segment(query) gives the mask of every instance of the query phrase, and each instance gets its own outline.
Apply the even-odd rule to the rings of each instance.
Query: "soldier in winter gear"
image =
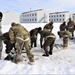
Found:
[[[11,42],[9,36],[9,32],[5,32],[7,33],[3,33],[2,37],[3,43],[6,45],[5,49],[6,47],[5,52],[9,55],[6,56],[4,60],[12,60],[12,62],[15,56],[14,55],[16,50],[15,46],[15,42],[13,45]],[[13,50],[13,48],[14,48],[14,49]]]
[[[33,63],[34,61],[34,56],[31,52],[31,46],[30,39],[30,35],[26,28],[25,29],[22,25],[18,24],[17,24],[13,22],[11,25],[12,26],[9,30],[9,34],[10,40],[12,44],[15,43],[16,53],[16,57],[15,55],[16,59],[15,57],[15,62],[18,63],[21,61],[21,57],[22,47],[24,46],[26,50],[27,55],[29,59],[29,61]]]
[[[59,26],[60,31],[65,31],[66,29],[66,22],[64,21],[60,26],[60,28]],[[60,34],[59,37],[61,38]]]
[[[60,28],[59,26],[60,31],[65,31],[66,29],[66,22],[64,21],[60,26]]]
[[[2,32],[1,27],[2,29],[1,25],[2,17],[3,17],[3,13],[1,11],[0,13],[0,60],[1,58],[2,50],[3,46],[2,41],[1,35],[2,37]]]
[[[10,53],[13,48],[15,49],[15,43],[12,44],[10,41],[9,34],[9,32],[7,32],[2,35],[3,41],[6,46],[6,50],[5,50],[7,54]]]
[[[35,28],[30,31],[30,36],[31,42],[31,46],[32,48],[34,44],[34,47],[37,47],[37,38],[38,32],[43,28],[39,27],[37,28]]]
[[[42,30],[39,32],[41,36],[40,39],[40,44],[42,49],[44,47],[45,54],[42,55],[45,56],[49,56],[49,54],[52,55],[52,52],[54,44],[56,38],[54,34],[49,31],[44,29],[45,30]],[[48,45],[50,48],[49,52],[48,50]],[[44,40],[44,45],[43,42],[43,38]]]
[[[69,18],[69,22],[67,24],[67,31],[68,29],[71,33],[72,35],[72,39],[74,36],[74,31],[73,27],[75,26],[74,22],[70,19],[72,18]]]
[[[68,46],[68,41],[71,36],[71,33],[68,31],[58,31],[58,35],[62,37],[63,37],[63,47],[65,50]]]
[[[52,32],[53,26],[53,21],[51,21],[51,22],[45,25],[43,29],[47,29],[51,32]]]

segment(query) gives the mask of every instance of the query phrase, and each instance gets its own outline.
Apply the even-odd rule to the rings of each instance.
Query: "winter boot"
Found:
[[[33,65],[34,65],[34,62],[30,62],[29,60],[28,64]]]
[[[50,55],[47,53],[46,53],[41,56],[45,56],[48,57]]]
[[[49,51],[49,54],[52,55],[52,51]]]
[[[8,53],[7,57],[4,58],[4,60],[11,60],[11,61],[15,58],[13,57],[9,54]]]

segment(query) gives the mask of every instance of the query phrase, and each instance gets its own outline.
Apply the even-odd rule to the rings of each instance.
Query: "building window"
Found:
[[[61,15],[60,16],[61,18]]]
[[[37,21],[36,17],[35,20],[36,21]]]
[[[63,20],[64,22],[64,19]]]
[[[31,14],[30,15],[31,17]]]
[[[58,22],[58,19],[57,20]]]
[[[57,16],[58,18],[58,15]]]
[[[54,16],[55,18],[55,15]]]
[[[36,12],[35,15],[36,16],[37,16]]]
[[[30,20],[31,22],[31,19]]]
[[[60,20],[61,22],[61,19]]]
[[[63,16],[64,18],[64,15]]]

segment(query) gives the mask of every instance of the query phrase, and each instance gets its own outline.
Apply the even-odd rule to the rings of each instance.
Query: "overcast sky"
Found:
[[[12,11],[17,13],[21,13],[26,12],[31,10],[44,9],[50,12],[56,12],[69,11],[75,13],[75,0],[0,0],[0,11],[4,13],[5,12]]]

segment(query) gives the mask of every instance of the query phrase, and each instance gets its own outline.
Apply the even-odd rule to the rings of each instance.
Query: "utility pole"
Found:
[[[1,58],[3,45],[2,42],[2,28],[1,23],[3,15],[1,11],[0,13],[0,60]]]

